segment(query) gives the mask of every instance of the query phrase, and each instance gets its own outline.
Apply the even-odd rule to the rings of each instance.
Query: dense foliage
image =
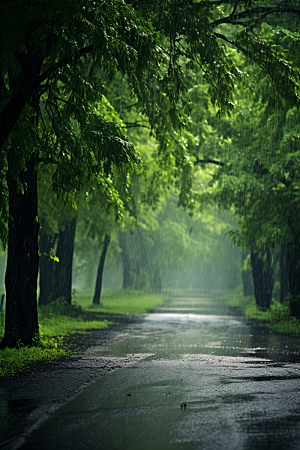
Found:
[[[237,242],[251,250],[251,258],[266,271],[276,242],[286,246],[289,263],[289,288],[292,314],[300,314],[300,284],[297,274],[300,234],[295,206],[299,190],[298,180],[297,129],[299,94],[299,43],[298,22],[300,6],[298,1],[227,1],[147,0],[142,2],[69,0],[50,1],[0,0],[0,181],[0,239],[8,248],[6,279],[6,329],[2,345],[14,347],[19,341],[30,345],[38,332],[36,298],[39,257],[38,236],[40,232],[40,253],[52,256],[48,270],[52,278],[47,284],[63,286],[63,290],[45,296],[43,302],[62,295],[71,303],[71,273],[76,225],[84,217],[87,238],[97,238],[103,245],[98,271],[101,275],[108,245],[114,233],[119,232],[120,246],[126,228],[132,231],[137,224],[145,241],[154,249],[173,235],[180,245],[183,233],[180,225],[171,220],[151,219],[148,205],[159,209],[161,199],[172,186],[178,194],[180,205],[197,215],[200,202],[216,202],[221,208],[232,208],[241,219]],[[157,280],[168,261],[161,259],[161,267],[149,260],[144,270]],[[217,167],[209,173],[210,182],[199,178],[199,164],[214,163]],[[54,261],[53,246],[59,252],[68,254],[68,263]],[[159,224],[160,237],[146,236],[142,229],[153,229]],[[131,134],[130,129],[149,129],[151,136]],[[141,173],[148,173],[147,181],[141,180]],[[261,214],[267,207],[270,214]],[[267,282],[266,295],[271,293]]]

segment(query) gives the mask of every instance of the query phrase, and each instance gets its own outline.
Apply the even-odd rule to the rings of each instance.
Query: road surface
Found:
[[[53,406],[52,410],[43,410],[38,414],[40,406],[35,405],[30,414],[37,414],[28,427],[14,439],[4,441],[4,448],[31,450],[75,450],[79,449],[100,450],[137,450],[141,449],[170,450],[300,450],[300,343],[298,339],[279,335],[250,324],[213,296],[203,294],[195,297],[173,297],[164,306],[153,313],[144,316],[142,323],[135,322],[122,329],[115,340],[91,347],[81,357],[82,373],[86,375],[90,364],[94,360],[93,381],[89,383],[72,399]],[[72,391],[72,374],[69,387]]]

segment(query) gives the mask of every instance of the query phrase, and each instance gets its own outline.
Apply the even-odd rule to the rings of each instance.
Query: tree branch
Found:
[[[205,164],[209,163],[210,164],[214,164],[223,167],[226,165],[224,162],[208,158],[204,159],[200,159],[198,157],[194,163],[194,165],[201,164],[201,163]],[[286,179],[284,176],[283,178],[279,178],[276,180],[280,182],[283,184],[288,188],[290,186],[291,182],[287,180]],[[268,169],[264,168],[260,171],[260,174],[261,176],[266,175],[270,175],[270,171]]]
[[[202,7],[218,6],[222,4],[229,4],[233,1],[231,0],[214,0],[212,1],[208,1],[204,2],[204,1],[196,3],[195,4],[192,0],[191,2],[192,6],[199,10],[204,8]]]
[[[243,52],[245,55],[250,56],[251,56],[251,53],[244,48],[237,44],[233,41],[225,36],[225,35],[218,33],[215,32],[214,35],[218,38],[223,40],[228,43],[229,43],[234,46],[239,50]]]
[[[41,84],[43,82],[56,70],[64,67],[69,63],[72,58],[73,57],[67,57],[59,61],[40,75],[37,80],[37,86]],[[94,50],[94,45],[92,44],[90,45],[85,47],[81,49],[76,53],[79,58],[90,53]]]
[[[204,159],[199,159],[198,157],[194,163],[194,165],[195,165],[203,163],[208,163],[217,165],[223,167],[225,166],[225,163],[221,161],[216,160],[208,158]]]
[[[281,5],[270,7],[259,7],[248,9],[240,13],[230,15],[226,17],[217,20],[211,23],[211,27],[215,27],[221,24],[227,23],[244,25],[244,23],[238,21],[245,19],[253,18],[256,14],[261,18],[269,14],[287,12],[295,14],[300,14],[300,12],[294,8],[287,5],[284,1]]]
[[[143,127],[149,129],[150,129],[150,127],[146,125],[140,124],[136,122],[124,122],[125,126],[128,128],[139,127]]]

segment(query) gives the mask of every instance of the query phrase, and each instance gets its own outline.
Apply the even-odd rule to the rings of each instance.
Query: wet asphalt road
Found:
[[[94,381],[90,383],[74,398],[57,406],[41,422],[38,415],[31,430],[22,439],[12,440],[10,448],[27,450],[73,449],[136,450],[140,449],[173,450],[224,450],[293,450],[300,449],[300,340],[276,334],[256,327],[250,324],[212,296],[203,296],[184,298],[174,297],[164,307],[144,317],[143,323],[133,323],[122,329],[117,338],[105,344],[89,348],[83,356],[83,361],[93,361],[99,369],[113,361],[114,370],[105,371],[100,377],[94,366]],[[4,448],[9,448],[7,440]]]

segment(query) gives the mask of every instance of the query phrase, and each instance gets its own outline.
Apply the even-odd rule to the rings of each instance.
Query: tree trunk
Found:
[[[76,218],[73,218],[68,224],[64,230],[60,231],[57,244],[56,255],[59,258],[59,262],[54,265],[54,280],[53,293],[51,297],[52,301],[62,296],[67,303],[71,304],[72,300],[72,277],[73,257],[76,226]]]
[[[162,284],[163,278],[161,274],[161,272],[159,268],[155,268],[152,279],[152,290],[155,292],[161,292],[162,290]]]
[[[242,260],[242,269],[241,274],[242,278],[243,290],[244,297],[245,296],[253,295],[254,293],[253,285],[252,272],[251,270],[245,270],[243,269],[243,265],[245,260],[248,256],[250,251],[246,250],[242,250],[241,254]]]
[[[280,302],[283,303],[289,293],[289,277],[288,260],[287,249],[286,245],[283,244],[281,245],[279,262],[280,264]]]
[[[119,232],[119,244],[122,251],[121,256],[123,264],[123,289],[133,288],[133,279],[130,262],[129,254],[127,249],[126,238],[123,233]]]
[[[98,305],[100,304],[100,300],[102,287],[103,274],[105,261],[106,256],[111,237],[109,235],[105,235],[100,259],[98,267],[95,289],[93,300],[93,304],[97,304]]]
[[[299,319],[300,319],[300,233],[296,232],[294,235],[294,239],[288,250],[287,256],[288,262],[289,286],[289,291],[291,298],[290,309],[291,315]]]
[[[6,307],[5,332],[1,347],[17,347],[21,343],[25,345],[31,345],[38,331],[37,294],[37,281],[39,260],[38,247],[38,237],[39,225],[37,221],[37,191],[36,154],[32,156],[26,163],[27,170],[20,173],[18,178],[23,187],[24,192],[20,192],[20,186],[13,174],[14,160],[14,151],[10,149],[8,160],[8,168],[7,181],[9,193],[9,213],[7,265],[5,278],[6,294]]]
[[[33,94],[37,89],[39,83],[37,83],[44,57],[39,48],[27,46],[26,58],[22,63],[21,71],[17,77],[13,81],[10,91],[9,100],[3,109],[0,115],[0,150],[13,129],[26,105],[29,101]]]
[[[273,285],[273,272],[271,262],[271,254],[268,249],[265,254],[266,256],[265,261],[255,252],[251,252],[251,259],[252,269],[254,288],[254,293],[256,301],[257,307],[263,310],[268,310],[270,307],[272,299]]]
[[[51,301],[54,290],[54,275],[55,265],[59,263],[53,261],[50,257],[50,252],[54,245],[58,235],[49,235],[40,228],[39,249],[40,253],[39,268],[39,283],[40,287],[39,300],[39,306],[43,305],[47,305]]]

